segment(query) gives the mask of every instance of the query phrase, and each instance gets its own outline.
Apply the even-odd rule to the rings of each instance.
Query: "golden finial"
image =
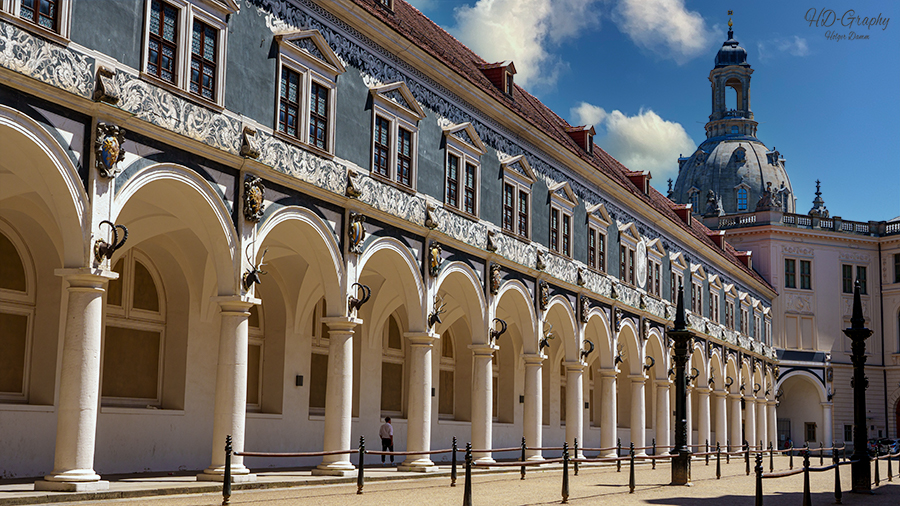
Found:
[[[731,28],[733,25],[733,23],[730,17],[728,24],[728,26]],[[728,15],[731,16],[733,15],[733,10],[728,10]]]

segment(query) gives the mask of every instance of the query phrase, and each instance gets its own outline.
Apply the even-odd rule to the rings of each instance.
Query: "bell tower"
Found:
[[[707,138],[727,137],[732,138],[755,138],[758,123],[753,120],[753,114],[750,108],[750,81],[753,70],[747,61],[747,51],[734,39],[733,22],[729,19],[728,38],[716,55],[715,66],[709,75],[712,91],[712,112],[706,125]],[[733,106],[729,106],[728,96],[734,95]]]

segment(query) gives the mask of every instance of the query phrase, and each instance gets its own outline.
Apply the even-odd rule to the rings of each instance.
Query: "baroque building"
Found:
[[[33,477],[40,490],[96,490],[106,488],[103,474],[195,468],[200,480],[222,480],[226,434],[238,451],[350,450],[361,435],[372,441],[384,416],[394,418],[396,450],[421,451],[447,446],[453,436],[478,448],[515,446],[525,437],[531,459],[543,459],[540,447],[578,440],[581,447],[614,447],[618,438],[644,448],[653,438],[664,452],[672,440],[671,348],[665,336],[682,285],[694,333],[688,422],[693,443],[775,442],[778,366],[773,330],[779,290],[753,268],[752,256],[704,225],[690,206],[676,204],[649,186],[650,175],[624,167],[593,143],[593,128],[569,124],[516,84],[514,62],[486,62],[402,0],[212,0],[4,1],[0,3],[0,298],[0,423],[0,476]],[[236,480],[254,480],[250,467],[316,466],[317,473],[342,475],[355,468],[348,454],[318,459],[233,459]],[[404,460],[401,469],[430,471],[435,463],[426,454]],[[753,129],[751,116],[715,119]]]
[[[867,342],[867,431],[870,438],[900,437],[900,217],[886,222],[856,222],[829,215],[818,180],[811,209],[804,215],[797,212],[795,195],[779,151],[767,148],[756,138],[757,126],[750,108],[750,68],[745,50],[739,46],[729,28],[728,39],[717,54],[711,76],[714,109],[706,126],[707,138],[692,156],[679,158],[679,176],[670,197],[676,202],[690,205],[695,215],[737,248],[753,253],[754,267],[780,294],[772,302],[773,341],[780,367],[775,396],[778,401],[777,437],[780,447],[853,444],[853,394],[851,384],[850,341],[841,330],[850,327],[854,283],[859,279],[867,326],[875,332]],[[726,107],[726,94],[734,94],[735,108]]]

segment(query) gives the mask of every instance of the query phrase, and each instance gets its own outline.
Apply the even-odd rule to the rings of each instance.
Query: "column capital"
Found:
[[[324,317],[320,320],[328,326],[329,336],[332,332],[341,333],[341,332],[348,333],[352,333],[356,326],[360,325],[364,322],[358,318],[343,316],[331,316],[329,317]]]
[[[472,344],[467,347],[472,351],[474,355],[479,356],[492,355],[494,351],[496,351],[500,349],[498,345],[494,344]]]
[[[246,312],[254,305],[261,305],[261,300],[254,297],[238,295],[227,295],[225,296],[220,296],[212,297],[211,301],[219,305],[222,311],[242,312]]]
[[[404,333],[404,336],[409,340],[411,345],[416,346],[432,346],[435,340],[441,339],[438,334],[431,331],[413,331]]]
[[[829,409],[833,408],[833,402],[823,402],[819,404],[824,408],[829,408]]]
[[[97,288],[108,282],[119,278],[119,274],[115,271],[99,268],[62,268],[54,270],[54,274],[64,278],[73,287]]]
[[[567,372],[583,372],[583,368],[587,365],[580,361],[568,361],[564,362],[565,367]]]
[[[617,375],[619,371],[617,369],[613,368],[602,368],[598,370],[601,376],[602,377],[611,378],[615,378]]]
[[[674,384],[671,380],[667,379],[657,379],[655,380],[654,381],[655,385],[659,387],[665,387],[667,388]]]
[[[520,356],[524,359],[526,366],[542,365],[542,362],[548,357],[544,354],[540,353],[538,354],[523,354]]]
[[[640,374],[631,374],[627,376],[628,378],[632,380],[633,383],[642,383],[646,381],[647,377],[642,373]]]

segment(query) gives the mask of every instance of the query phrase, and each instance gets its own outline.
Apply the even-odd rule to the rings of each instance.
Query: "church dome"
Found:
[[[747,57],[747,51],[733,38],[733,30],[729,29],[728,38],[718,52],[715,59],[715,68],[735,65],[748,66]]]
[[[692,155],[679,159],[679,174],[671,197],[674,201],[693,204],[693,211],[698,214],[706,214],[708,193],[712,191],[725,214],[752,212],[756,211],[761,198],[767,190],[777,209],[790,213],[795,213],[795,202],[790,181],[785,168],[785,161],[777,150],[768,148],[756,138],[747,136],[710,139],[700,145]]]

